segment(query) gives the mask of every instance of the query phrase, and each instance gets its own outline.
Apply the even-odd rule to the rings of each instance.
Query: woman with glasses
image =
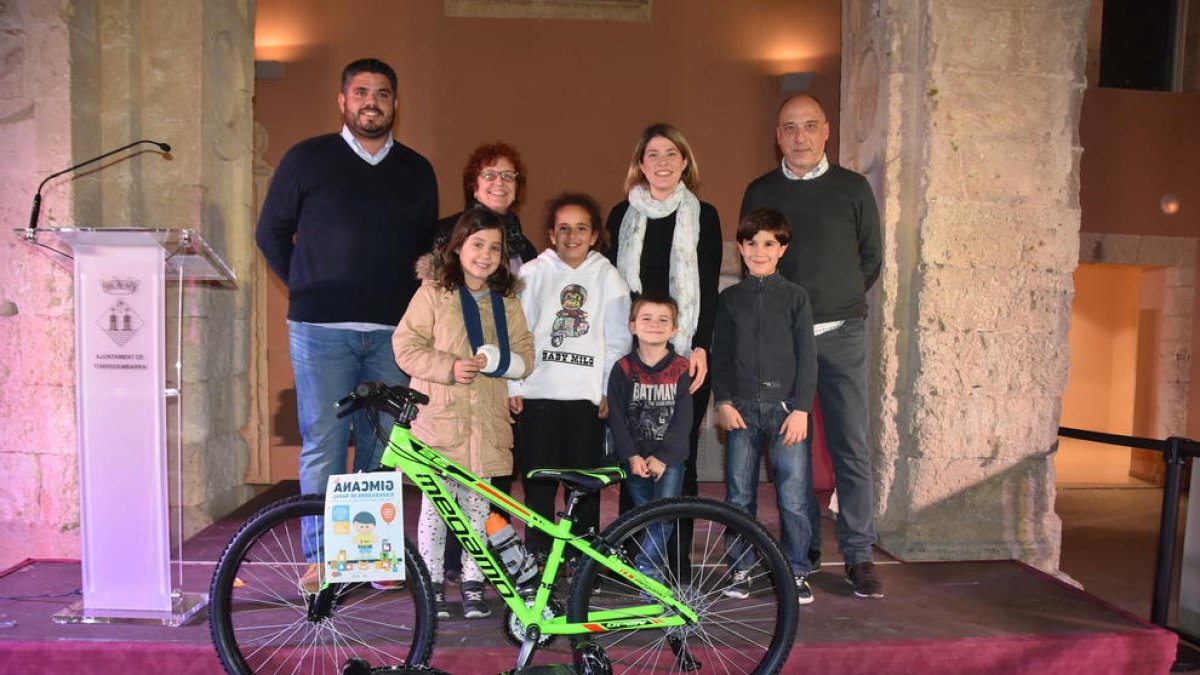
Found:
[[[682,490],[683,495],[697,495],[696,469],[698,433],[709,400],[708,353],[712,339],[722,252],[722,237],[718,213],[712,205],[699,201],[694,192],[701,176],[692,149],[680,131],[669,124],[657,123],[645,129],[635,145],[624,185],[628,197],[611,210],[606,225],[614,240],[608,254],[633,294],[646,293],[669,295],[678,303],[678,334],[670,341],[675,352],[688,359],[694,410]],[[691,532],[679,532],[686,548]],[[627,496],[622,492],[622,510],[628,508]]]
[[[538,252],[523,233],[521,224],[513,209],[521,203],[526,180],[525,167],[518,152],[514,147],[502,142],[495,142],[477,147],[471,153],[463,170],[464,211],[476,206],[483,206],[500,216],[503,223],[511,272],[516,274],[522,264],[535,258]],[[459,212],[440,220],[433,241],[433,261],[435,265],[441,258],[441,253],[455,224],[463,212]]]

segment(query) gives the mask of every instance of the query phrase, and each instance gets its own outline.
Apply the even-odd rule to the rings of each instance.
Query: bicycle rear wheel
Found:
[[[657,501],[631,510],[605,530],[600,539],[616,547],[629,564],[660,580],[699,615],[695,624],[665,629],[595,632],[584,638],[603,648],[616,673],[664,672],[777,673],[786,661],[797,631],[798,609],[795,584],[790,565],[766,530],[744,513],[719,502],[690,496]],[[586,622],[591,611],[615,611],[649,604],[634,585],[588,557],[576,574],[570,589],[567,614],[570,622]],[[669,538],[669,531],[689,521],[693,527],[690,551],[650,551],[649,541],[671,541],[676,548],[683,537]],[[732,583],[731,563],[750,572],[749,597],[735,598],[726,594]]]
[[[217,563],[210,590],[209,620],[212,637],[221,662],[229,673],[244,674],[263,672],[341,673],[345,663],[356,656],[375,666],[427,663],[435,642],[436,616],[428,572],[412,543],[405,539],[406,580],[401,588],[377,590],[368,583],[331,584],[319,593],[306,592],[299,584],[310,564],[301,549],[301,520],[324,517],[324,496],[305,495],[276,502],[262,509],[239,529]]]

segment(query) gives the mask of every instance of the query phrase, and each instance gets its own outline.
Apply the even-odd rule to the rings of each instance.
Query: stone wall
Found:
[[[0,342],[6,350],[0,364],[0,477],[0,566],[35,555],[78,556],[78,496],[74,401],[72,273],[29,247],[11,232],[27,225],[34,192],[42,178],[72,163],[75,135],[72,127],[71,30],[60,3],[52,0],[16,0],[5,3],[0,12],[0,167]],[[47,187],[41,222],[47,227],[71,221],[72,191]]]
[[[1034,4],[1013,0],[851,0],[844,5],[842,162],[867,174],[880,197],[885,243],[884,271],[874,295],[872,326],[878,348],[872,370],[872,439],[876,453],[878,526],[882,546],[904,559],[1018,558],[1050,571],[1057,567],[1061,525],[1054,511],[1053,463],[1059,407],[1069,365],[1066,345],[1073,271],[1078,259],[1079,190],[1077,125],[1084,82],[1088,0],[1061,0]]]
[[[42,226],[192,227],[233,267],[243,283],[225,289],[186,285],[181,334],[169,333],[167,341],[183,343],[184,535],[189,534],[245,500],[246,445],[241,434],[247,420],[250,285],[246,283],[253,261],[252,121],[254,4],[249,0],[191,0],[186,2],[64,3],[57,0],[11,0],[0,14],[0,144],[7,160],[0,166],[0,212],[8,228],[26,226],[29,202],[39,180],[53,172],[139,138],[153,138],[173,145],[169,160],[153,152],[113,158],[98,169],[56,179],[45,187]],[[0,239],[0,315],[0,339],[7,349],[0,373],[0,475],[7,477],[0,489],[0,567],[25,557],[78,555],[78,487],[75,434],[72,272],[11,235]]]

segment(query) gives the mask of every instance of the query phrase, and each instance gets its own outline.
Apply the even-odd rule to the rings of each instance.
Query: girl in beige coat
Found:
[[[411,385],[431,398],[411,426],[415,435],[482,478],[511,475],[513,442],[506,384],[502,378],[524,378],[533,364],[533,341],[515,293],[517,281],[508,268],[501,220],[484,207],[467,210],[456,224],[442,257],[439,274],[426,279],[411,301],[394,334],[393,345],[399,367],[412,377]],[[423,498],[418,527],[418,547],[434,581],[439,618],[450,617],[444,596],[444,548],[446,527],[427,498]],[[483,598],[483,575],[471,557],[464,553],[462,595],[464,616],[478,619],[491,614]],[[485,499],[450,482],[447,486],[481,537],[489,507]],[[499,323],[507,330],[496,331]]]

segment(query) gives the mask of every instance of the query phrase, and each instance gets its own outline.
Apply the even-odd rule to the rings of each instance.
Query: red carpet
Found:
[[[823,571],[812,579],[816,602],[802,609],[799,633],[785,673],[917,673],[927,675],[978,673],[1110,673],[1114,674],[1167,673],[1175,657],[1176,636],[1017,562],[880,563],[877,568],[888,596],[881,600],[854,599],[829,546]],[[75,561],[28,561],[0,575],[0,673],[192,674],[222,672],[209,639],[206,616],[179,628],[126,625],[62,625],[51,622],[52,615],[79,598],[80,568]],[[513,667],[517,651],[500,636],[500,602],[492,596],[493,617],[482,620],[449,619],[441,622],[433,665],[454,674],[498,673]],[[184,590],[205,591],[216,557],[241,519],[235,516],[210,527],[189,541],[185,549]],[[538,653],[535,664],[571,661],[563,640]],[[458,601],[457,590],[450,589],[447,600]],[[771,505],[774,499],[761,499],[761,506]],[[769,528],[774,516],[763,514]],[[831,530],[824,541],[836,542]]]
[[[896,564],[879,567],[890,596],[877,602],[851,598],[839,576],[828,572],[814,579],[817,601],[803,610],[800,632],[785,673],[919,673],[926,675],[977,673],[1108,673],[1124,675],[1168,672],[1175,655],[1176,637],[1022,565],[1009,562]],[[0,612],[18,625],[0,632],[0,671],[7,673],[95,673],[99,675],[139,673],[222,673],[208,638],[207,624],[201,622],[178,628],[106,625],[56,625],[49,619],[65,602],[57,600],[0,601]],[[512,667],[516,652],[499,634],[498,607],[492,619],[473,621],[451,619],[443,623],[433,665],[454,674],[496,673]],[[79,581],[77,564],[34,562],[0,577],[0,594],[52,593]],[[537,663],[567,662],[571,658],[560,642],[538,654]],[[36,580],[59,585],[32,589],[26,583]]]

